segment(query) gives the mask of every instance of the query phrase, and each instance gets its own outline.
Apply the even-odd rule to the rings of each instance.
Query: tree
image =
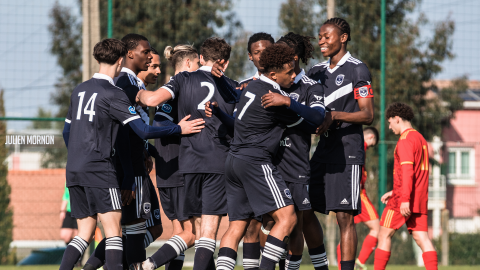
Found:
[[[198,49],[205,39],[209,37],[214,36],[224,28],[226,29],[225,36],[230,32],[233,39],[228,40],[231,45],[237,43],[236,36],[230,31],[239,31],[242,27],[238,20],[234,19],[230,10],[231,6],[231,0],[212,0],[208,1],[198,0],[184,0],[180,1],[160,0],[130,1],[123,0],[113,1],[113,37],[120,39],[125,35],[129,33],[137,33],[146,36],[153,47],[162,54],[162,73],[165,75],[163,80],[159,80],[158,84],[162,85],[173,73],[163,56],[162,52],[167,45],[174,46],[178,44],[192,44]],[[107,16],[101,16],[101,33],[102,37],[107,37]],[[232,78],[238,79],[240,75],[238,70],[243,70],[243,65],[239,65],[237,61]],[[101,14],[107,14],[107,1],[101,1],[100,6],[100,10]],[[236,51],[234,48],[234,54],[231,56],[236,56]]]
[[[54,126],[52,122],[46,121],[33,121],[32,126],[30,126],[34,129],[50,129]],[[36,117],[43,118],[51,118],[52,116],[52,115],[51,111],[44,110],[43,108],[38,108],[37,115]]]
[[[4,134],[0,138],[0,229],[0,264],[5,264],[8,260],[9,246],[12,241],[12,237],[13,221],[12,217],[13,215],[12,210],[9,204],[10,202],[10,195],[11,189],[9,183],[8,185],[7,176],[8,169],[5,162],[8,152],[5,146],[6,140],[6,121],[0,121],[0,134]],[[3,97],[4,91],[0,89],[0,116],[5,117],[4,97]]]

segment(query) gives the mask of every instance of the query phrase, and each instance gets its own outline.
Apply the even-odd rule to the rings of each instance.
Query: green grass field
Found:
[[[60,267],[57,265],[41,265],[37,266],[0,266],[0,270],[56,270]],[[480,266],[449,266],[447,267],[439,266],[439,270],[471,270],[480,268]],[[417,267],[408,265],[404,266],[400,265],[387,266],[387,270],[398,270],[421,269],[426,269],[423,267]],[[313,266],[305,265],[300,266],[300,270],[313,270]],[[328,268],[331,270],[337,270],[337,267],[333,266]],[[183,270],[192,270],[192,267],[184,267]],[[236,270],[242,270],[243,268],[239,266],[234,269]],[[372,270],[373,270],[373,265],[367,267]],[[79,267],[74,269],[80,269]]]

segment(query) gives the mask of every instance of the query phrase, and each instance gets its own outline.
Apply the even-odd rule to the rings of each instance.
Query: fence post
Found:
[[[442,212],[442,217],[441,221],[442,225],[442,234],[441,238],[442,254],[442,265],[444,266],[448,266],[449,264],[449,214],[449,210],[447,209],[443,209]]]

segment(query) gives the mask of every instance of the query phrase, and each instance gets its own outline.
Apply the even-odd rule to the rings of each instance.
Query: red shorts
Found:
[[[409,217],[402,216],[400,212],[395,210],[391,208],[385,208],[382,214],[382,217],[380,221],[380,225],[384,227],[392,229],[397,230],[406,223],[407,227],[410,232],[413,231],[428,231],[428,221],[427,214],[416,213],[412,213]]]
[[[356,224],[372,220],[379,219],[379,217],[378,213],[369,199],[366,193],[365,189],[362,189],[360,194],[361,202],[361,214],[358,215],[354,217],[354,223]]]

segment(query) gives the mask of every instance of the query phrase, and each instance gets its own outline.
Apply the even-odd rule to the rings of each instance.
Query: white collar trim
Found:
[[[301,69],[301,72],[295,77],[294,84],[297,84],[303,77],[304,75],[305,77],[305,73],[304,69]]]
[[[199,70],[206,71],[207,72],[211,72],[212,70],[212,66],[203,66],[198,69]]]
[[[257,72],[254,74],[253,78],[259,79],[260,78],[260,74],[259,73],[257,69]]]
[[[101,73],[95,73],[92,78],[98,79],[102,79],[106,80],[111,84],[115,86],[113,79],[109,76]]]
[[[260,80],[261,80],[268,83],[272,85],[275,89],[280,90],[280,88],[279,84],[272,80],[262,74],[261,76],[260,74]]]
[[[129,74],[133,76],[138,80],[137,76],[133,71],[128,68],[124,67],[122,67],[121,72],[124,72]]]
[[[352,56],[351,55],[350,52],[346,51],[348,52],[344,55],[333,69],[330,69],[331,57],[327,62],[327,70],[331,73],[332,73],[341,66],[344,65],[348,58]]]

